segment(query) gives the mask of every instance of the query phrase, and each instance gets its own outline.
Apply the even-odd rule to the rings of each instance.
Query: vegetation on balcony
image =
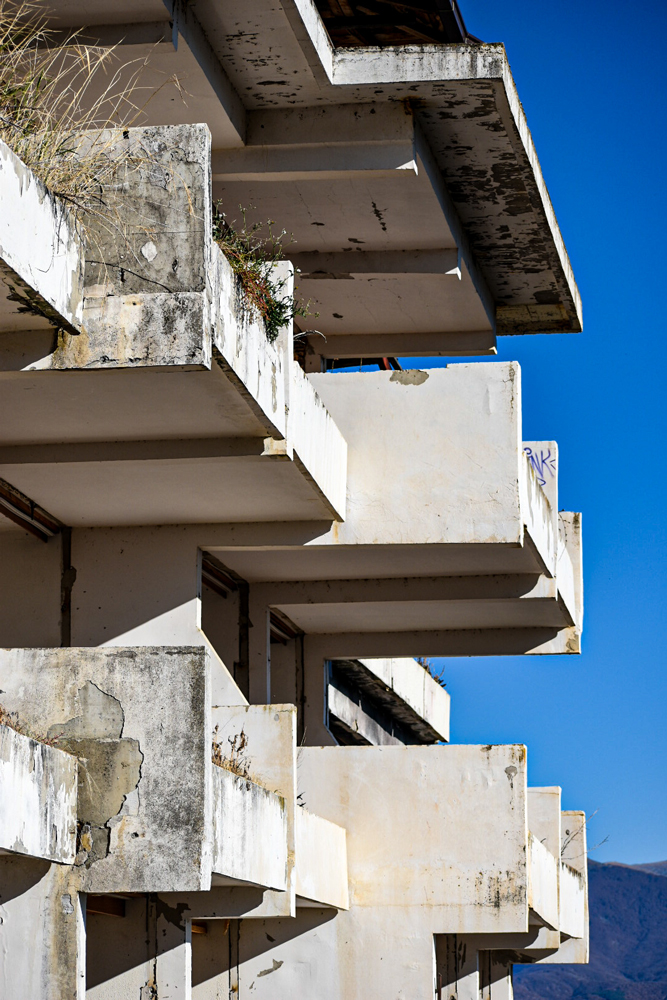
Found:
[[[284,228],[276,235],[274,222],[248,224],[245,209],[241,209],[242,224],[239,228],[236,222],[230,224],[220,206],[215,207],[213,222],[213,238],[223,252],[239,281],[248,304],[264,322],[267,339],[274,343],[282,328],[293,321],[296,316],[309,316],[309,304],[297,301],[286,289],[286,278],[277,276],[276,265],[285,259],[285,246],[293,241]]]

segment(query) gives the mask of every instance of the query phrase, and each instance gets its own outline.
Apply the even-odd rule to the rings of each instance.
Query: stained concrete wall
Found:
[[[213,848],[212,867],[215,875],[239,880],[284,892],[287,888],[288,845],[286,804],[282,797],[262,787],[246,777],[216,766],[212,773],[213,789]]]
[[[77,892],[80,880],[78,872],[70,867],[18,856],[0,856],[0,996],[13,1000],[83,1000],[85,989],[85,939],[82,901]]]
[[[77,862],[82,890],[91,892],[183,890],[209,888],[211,868],[210,816],[211,803],[210,682],[205,648],[143,648],[8,650],[0,651],[0,679],[5,707],[32,729],[58,739],[58,744],[79,757],[78,815],[81,825]]]
[[[283,875],[284,883],[264,893],[263,905],[275,916],[293,916],[295,912],[295,856],[296,848],[295,815],[297,807],[296,775],[297,771],[296,710],[293,705],[286,704],[241,705],[214,706],[212,710],[212,724],[216,741],[220,743],[223,752],[231,755],[232,745],[243,746],[241,753],[236,755],[242,768],[254,782],[280,799],[284,822],[285,864]],[[273,880],[262,884],[271,887]]]
[[[69,754],[19,733],[5,725],[0,725],[0,851],[8,851],[71,865],[76,854],[77,804],[77,759]]]
[[[61,641],[61,536],[55,536],[46,542],[10,524],[4,531],[0,522],[0,562],[2,569],[0,576],[0,647],[26,647],[59,646]]]
[[[559,914],[559,872],[560,860],[551,853],[541,841],[537,840],[535,836],[529,833],[528,848],[529,878],[529,905],[533,914],[545,925],[554,930],[558,930],[560,925]]]
[[[338,526],[334,541],[340,544],[458,543],[521,542],[523,533],[520,506],[521,413],[520,370],[516,363],[451,365],[443,370],[331,374],[314,374],[307,376],[348,442],[348,521]]]
[[[33,329],[49,320],[56,325],[67,324],[77,331],[81,326],[83,310],[83,264],[81,246],[72,215],[64,202],[54,197],[36,177],[4,143],[0,142],[0,270],[6,284],[13,285],[24,303],[5,301],[0,304],[0,330]],[[30,304],[38,313],[37,317],[16,307]],[[5,299],[7,290],[3,285],[0,289],[0,299]]]
[[[434,933],[475,933],[526,930],[528,916],[526,850],[527,834],[526,818],[525,749],[520,746],[473,747],[463,746],[303,748],[299,769],[299,790],[308,809],[346,829],[351,908],[402,907],[420,920],[418,913],[425,913]]]

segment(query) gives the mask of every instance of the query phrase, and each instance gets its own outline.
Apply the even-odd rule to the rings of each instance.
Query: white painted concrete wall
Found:
[[[424,911],[434,933],[481,933],[521,931],[527,929],[528,903],[525,748],[518,746],[451,746],[413,747],[303,747],[297,780],[307,809],[347,829],[350,907],[402,908],[415,914]]]
[[[326,540],[341,544],[459,543],[521,543],[523,536],[520,501],[521,419],[520,368],[514,363],[481,364],[451,365],[443,369],[424,371],[312,374],[307,376],[348,442],[348,479],[347,520]]]
[[[372,658],[360,660],[364,667],[376,676],[435,730],[443,741],[449,742],[450,708],[450,695],[431,675],[424,667],[413,658],[405,657],[394,658]]]
[[[582,939],[586,936],[587,927],[585,897],[585,880],[584,876],[566,863],[562,863],[560,874],[560,932],[570,937]]]
[[[559,929],[559,882],[558,871],[560,862],[537,838],[529,832],[528,845],[529,869],[529,905],[531,909],[545,925],[554,930]]]
[[[296,815],[296,894],[302,899],[338,909],[349,909],[346,840],[346,830],[310,812],[305,808],[298,808]]]
[[[53,315],[76,328],[80,328],[83,314],[83,275],[81,245],[68,209],[64,203],[51,195],[43,184],[4,143],[0,143],[0,258],[11,277],[11,271],[53,309]],[[4,316],[2,324],[4,329],[29,328],[20,314],[13,319]]]
[[[86,952],[83,901],[78,894],[81,873],[68,865],[56,864],[16,855],[0,857],[0,997],[9,1000],[85,1000],[85,962]]]
[[[71,865],[76,855],[77,804],[77,759],[61,750],[29,738],[4,725],[0,725],[0,850],[12,852]]]
[[[285,891],[287,887],[287,821],[284,799],[247,778],[217,766],[213,770],[213,872],[217,875],[240,880],[274,890]]]
[[[60,625],[61,609],[61,540],[57,535],[45,542],[7,522],[4,531],[1,519],[0,524],[0,562],[2,569],[0,576],[0,647],[26,647],[59,646],[61,639]]]
[[[298,364],[292,363],[289,400],[288,443],[293,449],[295,460],[327,499],[336,520],[345,521],[346,514],[347,459],[348,453],[347,441],[311,382],[303,373]]]

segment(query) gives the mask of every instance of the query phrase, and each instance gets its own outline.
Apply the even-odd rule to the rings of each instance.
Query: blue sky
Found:
[[[525,742],[529,749],[529,783],[562,785],[564,807],[599,811],[589,825],[589,844],[609,838],[591,857],[630,863],[667,859],[667,539],[665,446],[667,245],[667,96],[664,43],[667,33],[667,3],[588,0],[537,3],[533,0],[460,0],[468,29],[487,42],[504,42],[584,303],[584,334],[501,338],[498,359],[517,359],[522,365],[524,439],[556,439],[560,449],[559,502],[561,508],[583,511],[585,586],[584,653],[580,656],[445,660],[445,679],[452,698],[452,740],[456,742]]]

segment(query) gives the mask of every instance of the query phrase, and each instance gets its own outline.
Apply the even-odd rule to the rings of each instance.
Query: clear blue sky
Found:
[[[500,338],[498,359],[517,359],[522,365],[524,439],[557,439],[560,449],[559,503],[562,508],[583,511],[585,586],[584,653],[580,656],[447,660],[445,680],[452,698],[452,740],[456,742],[526,742],[530,784],[561,784],[565,808],[600,810],[589,826],[589,844],[610,837],[592,858],[630,863],[667,859],[667,577],[666,454],[667,306],[667,98],[666,75],[667,5],[664,1],[564,0],[548,3],[531,0],[460,0],[468,29],[485,41],[504,43],[583,299],[584,334]]]

